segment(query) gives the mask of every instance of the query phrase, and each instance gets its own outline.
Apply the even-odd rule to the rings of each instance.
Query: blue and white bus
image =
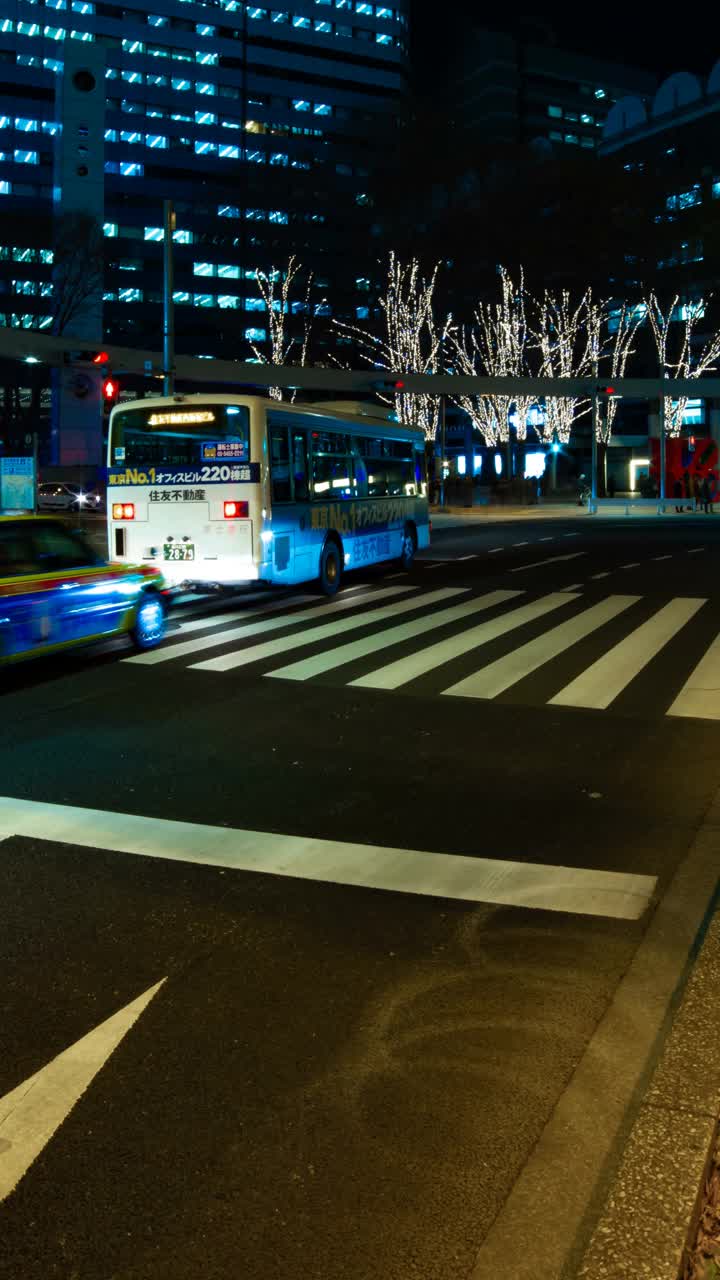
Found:
[[[109,430],[107,503],[110,559],[121,562],[156,564],[170,585],[232,586],[257,580],[277,584],[294,584],[317,579],[327,595],[337,591],[344,570],[395,559],[409,569],[417,549],[429,544],[429,521],[423,432],[357,412],[362,406],[288,404],[260,397],[225,394],[177,395],[126,402],[112,410]]]

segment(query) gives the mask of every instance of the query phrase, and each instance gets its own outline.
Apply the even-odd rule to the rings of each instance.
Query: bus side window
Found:
[[[291,486],[288,432],[287,427],[274,427],[270,433],[271,483],[272,501],[278,503],[289,502],[291,498]]]
[[[292,464],[295,501],[307,501],[309,496],[308,481],[307,450],[307,433],[303,431],[295,431],[292,435]]]

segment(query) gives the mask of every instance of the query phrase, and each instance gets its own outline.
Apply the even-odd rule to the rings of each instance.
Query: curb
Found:
[[[576,1276],[580,1280],[677,1280],[688,1259],[697,1228],[708,1170],[714,1153],[720,1108],[720,1061],[714,1047],[715,1029],[713,1014],[720,982],[720,910],[712,915],[657,1064],[628,1137],[614,1180]]]

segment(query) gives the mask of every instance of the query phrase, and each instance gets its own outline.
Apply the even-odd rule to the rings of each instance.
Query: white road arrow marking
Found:
[[[14,1189],[86,1090],[94,1078],[167,979],[163,979],[56,1056],[53,1060],[0,1099],[0,1201],[4,1200]]]

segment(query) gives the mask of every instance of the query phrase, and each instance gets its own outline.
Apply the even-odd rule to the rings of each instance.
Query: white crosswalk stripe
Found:
[[[638,601],[638,596],[612,596],[563,623],[462,680],[443,692],[447,695],[459,695],[480,698],[494,698],[517,682],[589,635]]]
[[[488,700],[501,699],[506,692],[527,679],[527,703],[607,711],[633,682],[700,613],[707,599],[680,596],[651,608],[639,595],[613,594],[591,604],[579,592],[579,583],[527,600],[527,589],[498,589],[478,595],[465,586],[431,589],[399,584],[375,589],[359,588],[329,601],[309,595],[289,595],[260,606],[189,619],[163,647],[122,661],[150,666],[174,662],[188,670],[223,673],[263,662],[263,677],[303,682],[340,670],[337,682],[349,688],[394,691],[419,683],[417,692],[428,696],[422,678],[431,675],[437,696]],[[687,642],[695,666],[674,663],[678,674],[663,677],[649,713],[720,722],[720,632],[700,656],[697,642]],[[589,657],[578,675],[578,657],[563,681],[562,657],[575,647]],[[514,643],[514,633],[533,625],[534,632]],[[374,654],[385,656],[387,661],[368,670]],[[496,641],[490,661],[483,660],[483,650]],[[562,610],[561,620],[542,623],[546,616]],[[539,696],[534,696],[530,677],[537,673]],[[312,645],[315,651],[304,657],[296,652]],[[360,674],[341,670],[361,663]],[[476,615],[492,611],[492,616],[478,622]],[[444,630],[446,635],[434,641],[431,633]],[[707,621],[700,620],[701,634],[707,635]],[[673,668],[669,654],[661,671]],[[225,651],[206,658],[211,649]]]
[[[490,641],[539,618],[551,611],[568,604],[577,597],[569,593],[554,593],[456,635],[350,682],[353,686],[371,688],[394,689]]]
[[[706,603],[704,599],[679,598],[671,601],[570,683],[550,700],[551,704],[606,709],[629,683],[694,615]]]
[[[497,590],[475,599],[389,629],[380,633],[346,644],[267,673],[268,676],[302,681],[368,655],[379,650],[415,637],[510,600],[523,593],[518,591]]]
[[[210,647],[218,647],[237,639],[243,640],[252,635],[286,627],[307,621],[314,621],[324,609],[332,610],[332,614],[360,607],[365,603],[363,596],[352,596],[348,598],[341,596],[329,603],[318,599],[312,608],[292,614],[283,614],[279,617],[267,618],[268,613],[288,608],[287,602],[282,600],[261,609],[245,611],[244,618],[261,617],[257,622],[224,629],[195,639],[174,644],[168,644],[158,649],[126,658],[124,662],[145,665],[155,665],[200,652]],[[412,587],[397,587],[380,589],[372,593],[372,601],[395,596],[414,590]]]
[[[192,665],[194,670],[222,672],[255,662],[319,641],[395,617],[399,614],[420,608],[463,593],[468,589],[458,588],[445,588],[420,595],[414,593],[411,598],[396,602],[378,609],[372,609],[355,616],[325,623],[245,649],[233,651]],[[402,591],[407,588],[379,590],[373,593],[373,600]]]

